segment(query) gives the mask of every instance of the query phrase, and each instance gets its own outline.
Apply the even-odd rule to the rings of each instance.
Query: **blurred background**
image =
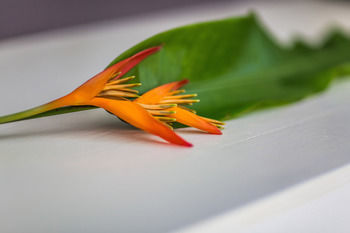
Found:
[[[55,29],[65,28],[80,25],[126,17],[139,16],[145,14],[150,14],[169,9],[173,10],[177,8],[181,9],[203,4],[213,4],[231,1],[229,0],[139,0],[131,0],[127,1],[121,0],[0,0],[0,40],[8,39],[18,36]]]
[[[291,106],[248,116],[232,121],[222,137],[214,139],[190,132],[183,136],[199,145],[190,151],[174,150],[170,153],[167,147],[149,145],[148,141],[142,144],[143,137],[140,131],[129,129],[101,110],[48,118],[1,126],[0,135],[0,233],[27,232],[119,232],[114,229],[128,229],[120,232],[152,232],[165,232],[183,228],[194,223],[207,223],[208,218],[237,214],[225,219],[237,227],[243,221],[258,222],[255,232],[326,232],[349,232],[349,215],[350,180],[345,189],[339,184],[350,178],[350,170],[319,183],[292,198],[274,199],[265,206],[255,205],[258,201],[314,179],[350,162],[348,140],[350,132],[347,122],[350,116],[348,104],[350,84],[342,88]],[[189,23],[238,15],[254,9],[275,37],[286,43],[296,34],[311,39],[322,39],[318,35],[334,24],[350,30],[350,1],[322,0],[114,0],[0,0],[0,115],[21,111],[64,95],[104,68],[113,59],[127,48],[158,32]],[[331,190],[347,190],[335,195]],[[291,211],[281,217],[283,208]],[[216,144],[220,142],[223,146],[219,151]],[[131,138],[139,140],[128,143]],[[216,220],[213,225],[217,229]]]

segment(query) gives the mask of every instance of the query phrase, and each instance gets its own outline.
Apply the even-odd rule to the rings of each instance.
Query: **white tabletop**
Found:
[[[337,209],[330,215],[323,215],[333,205],[338,206],[339,216],[347,211],[341,208],[350,192],[350,168],[346,166],[350,161],[350,131],[349,116],[350,80],[338,81],[326,92],[289,106],[254,113],[228,122],[223,136],[209,135],[189,129],[179,129],[179,134],[196,146],[190,149],[169,145],[158,138],[128,126],[101,110],[94,110],[0,125],[0,233],[81,232],[166,232],[172,231],[195,232],[213,232],[221,226],[221,231],[268,232],[290,225],[301,224],[306,227],[289,232],[311,232],[321,219],[323,232],[338,232],[350,228],[350,224],[343,220],[340,225]],[[205,6],[137,17],[6,41],[0,42],[0,68],[1,72],[0,99],[0,115],[11,113],[41,104],[65,94],[102,69],[115,57],[125,49],[158,32],[177,26],[198,21],[225,17],[246,12],[253,7],[262,18],[266,25],[285,43],[296,33],[301,33],[311,40],[317,40],[327,25],[335,22],[350,29],[350,4],[336,4],[321,2],[274,3],[251,2],[247,3],[230,3],[218,6]],[[306,222],[299,217],[315,209],[322,215]],[[338,231],[327,231],[326,225],[336,225]],[[327,201],[323,198],[339,200],[337,203]]]

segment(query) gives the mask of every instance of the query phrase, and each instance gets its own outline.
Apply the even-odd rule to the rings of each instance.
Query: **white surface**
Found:
[[[345,81],[332,86],[326,93],[286,107],[261,112],[228,122],[223,136],[206,135],[190,129],[180,130],[180,134],[196,146],[191,149],[171,146],[152,136],[127,126],[103,111],[96,110],[2,125],[0,125],[0,233],[59,232],[164,232],[183,229],[193,224],[204,224],[207,219],[257,204],[261,200],[298,184],[312,179],[349,163],[350,111],[349,107],[350,83]],[[313,39],[330,23],[335,21],[350,29],[349,5],[303,2],[287,5],[283,3],[252,3],[246,4],[230,4],[218,7],[206,7],[143,17],[67,31],[61,31],[0,43],[0,66],[1,74],[0,115],[25,109],[51,100],[68,92],[99,71],[124,49],[153,34],[182,24],[215,18],[221,18],[246,11],[254,5],[266,24],[282,39],[286,40],[295,32],[303,33]],[[247,226],[246,232],[262,229],[278,229],[285,224],[293,224],[298,218],[285,222],[282,215],[277,226],[274,219]],[[227,231],[241,224],[232,220],[235,225],[227,224]],[[332,224],[332,218],[328,218],[322,224]],[[346,229],[350,226],[344,221],[341,229]],[[309,221],[310,227],[317,224]],[[349,192],[349,188],[338,195]]]
[[[263,232],[274,233],[287,232],[285,233],[304,232],[349,232],[348,216],[350,215],[350,210],[347,205],[350,201],[350,165],[346,166],[302,184],[283,191],[229,212],[222,215],[200,223],[179,232],[184,233],[201,233],[218,232],[223,233],[230,232],[253,233]]]

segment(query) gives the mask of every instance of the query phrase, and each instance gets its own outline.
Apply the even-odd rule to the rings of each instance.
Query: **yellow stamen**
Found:
[[[198,95],[196,94],[189,94],[185,95],[181,95],[169,96],[165,96],[164,99],[177,99],[190,98],[195,97]]]
[[[155,118],[164,122],[176,122],[176,119],[174,118],[169,117],[155,116]]]
[[[172,111],[156,110],[148,110],[147,108],[147,111],[153,115],[169,115],[177,113],[175,112],[177,111]]]
[[[200,118],[205,119],[203,120],[209,121],[209,122],[214,124],[217,125],[225,125],[225,123],[220,121],[208,118],[200,116]]]
[[[114,90],[126,91],[131,92],[138,93],[138,91],[137,90],[133,90],[128,88],[125,88],[125,85],[108,85],[110,86],[105,86],[103,89],[103,91]],[[133,84],[127,84],[131,86]],[[138,86],[140,85],[136,85],[134,86]],[[138,84],[137,82],[136,84]]]
[[[192,109],[185,107],[181,105],[177,106],[183,109],[191,112],[195,114],[196,114],[196,111]]]
[[[155,105],[151,105],[138,103],[138,104],[147,109],[153,110],[154,109],[165,109],[175,107],[177,107],[177,104],[173,104],[161,105],[162,104]]]
[[[141,83],[133,83],[129,84],[124,84],[118,85],[120,89],[121,88],[127,88],[141,86]]]
[[[132,76],[128,77],[112,81],[109,82],[105,85],[113,85],[122,83],[126,82],[135,78],[135,76]],[[112,79],[118,75],[119,73],[115,75]]]
[[[134,98],[139,97],[139,95],[132,93],[120,91],[112,90],[106,90],[108,91],[104,91],[99,94],[98,97],[127,97]]]
[[[200,102],[200,100],[198,99],[189,99],[191,100],[184,99],[186,100],[180,99],[176,99],[172,100],[174,99],[165,100],[167,99],[160,101],[160,103],[169,104],[167,103],[171,104],[169,103],[184,104],[190,104]]]
[[[121,84],[135,78],[135,76],[132,76],[118,80],[112,81],[106,84],[102,91],[96,96],[100,97],[109,98],[124,98],[122,97],[134,98],[139,97],[138,92],[137,90],[130,89],[133,87],[139,86],[142,84],[140,83]]]
[[[187,91],[180,89],[182,90],[176,90],[168,93],[168,96],[176,95],[177,94],[184,93]]]
[[[221,130],[225,128],[223,126],[214,124],[217,128],[221,129]]]
[[[108,82],[112,80],[120,74],[122,72],[116,72],[112,74],[111,77],[110,77]]]
[[[137,90],[130,89],[126,88],[122,88],[118,90],[122,91],[135,93],[139,93],[139,91]]]

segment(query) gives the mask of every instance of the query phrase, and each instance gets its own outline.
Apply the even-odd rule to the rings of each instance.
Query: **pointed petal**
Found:
[[[70,95],[74,96],[77,103],[83,103],[83,102],[91,99],[97,95],[104,87],[107,82],[114,76],[112,75],[119,74],[114,78],[116,79],[122,76],[132,68],[150,55],[160,50],[161,46],[156,46],[158,47],[153,47],[142,51],[132,56],[109,67],[92,78],[87,81],[79,87],[73,91]]]
[[[185,125],[200,129],[201,130],[205,131],[212,134],[217,134],[219,135],[223,133],[218,129],[218,128],[201,117],[187,110],[183,109],[180,107],[175,107],[174,110],[176,113],[170,116],[176,118],[177,121]]]
[[[100,98],[93,98],[88,104],[103,108],[108,111],[112,113],[134,126],[150,133],[158,136],[169,142],[179,145],[189,147],[193,145],[183,139],[174,132],[167,126],[163,123],[153,117],[143,108],[139,104],[129,101],[114,100],[110,99]]]
[[[177,81],[165,84],[150,90],[142,95],[142,96],[135,100],[135,102],[146,104],[158,104],[163,98],[163,97],[167,96],[169,92],[176,90],[189,82],[188,81],[187,79],[183,79],[185,80]]]
[[[144,50],[136,54],[131,57],[124,60],[118,63],[116,63],[120,65],[119,75],[114,79],[117,79],[122,76],[126,73],[132,68],[150,55],[160,50],[161,48],[161,46],[155,46],[157,47],[152,47]],[[115,65],[111,66],[112,67]]]

